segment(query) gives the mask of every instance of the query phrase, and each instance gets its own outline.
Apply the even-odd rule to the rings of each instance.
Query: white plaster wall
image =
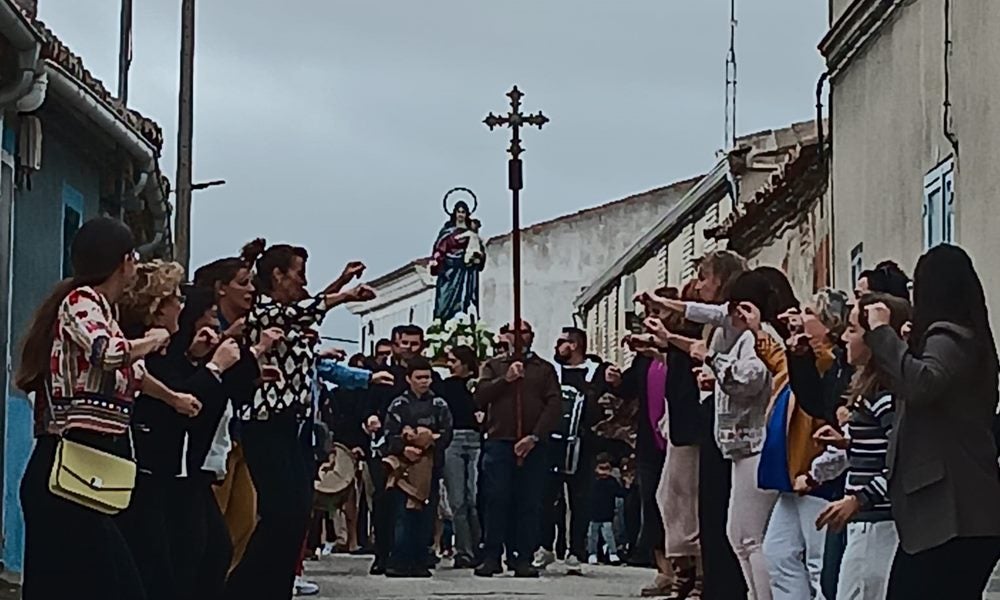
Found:
[[[379,338],[390,338],[391,331],[394,327],[411,323],[410,316],[412,310],[413,316],[412,323],[420,326],[426,329],[432,323],[434,299],[434,288],[429,288],[412,296],[377,309],[360,317],[361,334],[358,340],[365,339],[365,347],[361,350],[368,354],[372,349],[373,345]],[[374,334],[368,331],[369,323],[373,324]]]
[[[548,356],[562,327],[574,324],[574,299],[632,246],[650,226],[661,218],[663,213],[688,190],[692,182],[670,188],[661,193],[640,197],[584,212],[545,224],[527,228],[522,233],[522,317],[533,324],[536,334],[536,347],[544,356]],[[481,308],[483,320],[493,329],[513,319],[513,306],[510,237],[492,238],[487,244],[487,263],[481,279]],[[592,331],[591,336],[604,334],[603,327],[600,332]],[[581,319],[577,325],[588,326]]]

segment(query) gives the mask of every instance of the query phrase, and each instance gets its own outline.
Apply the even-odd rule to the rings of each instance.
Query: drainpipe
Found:
[[[951,78],[951,62],[953,47],[952,28],[951,24],[952,14],[952,0],[944,0],[944,53],[943,76],[944,81],[943,100],[943,134],[952,146],[954,157],[958,161],[959,153],[959,143],[958,136],[952,125]]]
[[[824,164],[826,158],[825,145],[825,135],[823,119],[823,108],[824,108],[822,96],[824,87],[829,77],[829,71],[825,71],[820,77],[816,86],[816,118],[818,150],[818,160],[820,164]]]
[[[25,95],[16,101],[16,108],[18,113],[31,113],[39,109],[42,105],[47,97],[48,81],[48,74],[43,71],[39,74],[35,75],[32,85]]]

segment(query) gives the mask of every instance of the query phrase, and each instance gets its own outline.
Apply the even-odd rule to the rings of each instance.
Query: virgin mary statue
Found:
[[[446,322],[460,313],[479,315],[479,276],[484,267],[485,257],[481,240],[478,233],[479,225],[478,221],[471,218],[472,212],[465,201],[458,201],[449,215],[449,219],[442,227],[435,242],[430,263],[431,274],[436,276],[436,290],[434,318]]]

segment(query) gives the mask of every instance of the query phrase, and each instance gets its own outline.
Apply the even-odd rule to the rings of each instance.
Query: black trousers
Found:
[[[211,475],[200,473],[192,477],[176,481],[174,498],[168,507],[168,524],[170,528],[171,554],[180,598],[216,600],[224,593],[227,575],[232,558],[233,548],[227,527],[212,489]]]
[[[24,600],[47,600],[70,597],[75,600],[146,600],[139,572],[125,539],[114,519],[55,496],[48,489],[48,480],[55,457],[57,438],[43,435],[37,440],[21,482],[20,494],[25,524],[25,548],[22,595]]]
[[[590,448],[583,446],[580,451],[578,466],[575,473],[569,474],[548,470],[546,484],[546,494],[543,502],[542,525],[543,539],[541,544],[545,549],[558,551],[566,546],[566,534],[569,538],[568,552],[583,562],[588,559],[587,540],[590,521],[589,508],[589,496],[591,483],[594,476],[596,453]],[[562,465],[564,448],[560,445],[555,444],[550,447],[550,465]],[[569,511],[569,525],[567,531],[566,522],[566,515]]]
[[[566,482],[565,475],[550,470],[546,475],[545,489],[543,501],[542,516],[542,537],[540,546],[546,550],[556,553],[560,558],[565,556],[567,551],[567,523]]]
[[[395,521],[393,546],[390,558],[390,565],[398,569],[419,569],[427,566],[428,556],[427,539],[433,535],[434,524],[437,513],[437,500],[440,490],[436,487],[432,487],[427,503],[419,509],[407,509],[407,495],[397,489],[389,490],[387,496],[392,505]]]
[[[511,549],[515,550],[517,560],[530,562],[539,544],[544,483],[549,463],[545,443],[538,444],[519,466],[514,451],[514,441],[488,441],[483,445],[484,463],[482,484],[486,506],[485,559],[498,561],[505,546],[509,557]],[[516,528],[516,541],[511,544],[511,534]]]
[[[946,598],[950,600],[980,600],[1000,556],[1000,538],[990,537],[970,537],[954,539],[938,547],[911,555],[898,548],[893,562],[888,589],[887,600],[936,600]]]
[[[242,444],[253,483],[257,492],[258,514],[259,519],[241,562],[232,572],[226,587],[226,598],[233,600],[245,600],[249,598],[287,599],[291,597],[295,573],[309,522],[312,503],[312,473],[308,470],[296,419],[292,411],[285,411],[266,421],[242,423]]]
[[[665,461],[665,454],[657,454],[650,456],[641,456],[637,461],[636,479],[641,505],[641,522],[639,534],[635,550],[632,554],[632,560],[653,564],[654,550],[665,551],[665,530],[656,496]]]
[[[369,472],[373,483],[373,494],[371,512],[371,518],[375,541],[375,560],[384,566],[387,562],[394,544],[394,536],[395,518],[393,500],[386,487],[387,480],[385,468],[382,463],[381,457],[376,456],[368,459]]]
[[[232,555],[231,539],[212,490],[210,476],[202,473],[185,479],[140,474],[130,507],[116,518],[137,563],[148,600],[184,598],[214,600],[222,594]]]
[[[732,475],[732,465],[722,455],[714,441],[700,444],[699,487],[699,512],[700,540],[704,572],[704,586],[703,599],[708,600],[747,600],[747,591],[745,580],[738,560],[733,551],[727,536],[728,514]]]
[[[129,507],[115,518],[138,566],[147,600],[171,600],[181,597],[178,578],[173,558],[172,546],[179,532],[172,531],[168,518],[169,505],[173,502],[178,494],[170,487],[174,483],[170,478],[141,473],[137,476],[136,484]]]

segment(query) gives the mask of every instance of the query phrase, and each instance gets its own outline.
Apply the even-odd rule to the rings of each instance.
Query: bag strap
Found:
[[[48,433],[55,422],[55,418],[52,403],[52,397],[51,376],[49,375],[44,378],[43,390],[45,393],[44,402],[46,403],[46,407],[44,417],[46,421],[44,425],[44,431]],[[63,438],[62,431],[52,432],[60,438]]]
[[[47,420],[45,431],[49,432],[49,425],[55,423],[52,399],[53,399],[51,384],[51,376],[47,376],[44,381],[44,386],[46,404],[45,417]],[[136,451],[132,431],[131,423],[126,427],[125,434],[128,438],[131,455],[130,460],[136,463]],[[65,439],[62,430],[50,432],[61,440]]]

